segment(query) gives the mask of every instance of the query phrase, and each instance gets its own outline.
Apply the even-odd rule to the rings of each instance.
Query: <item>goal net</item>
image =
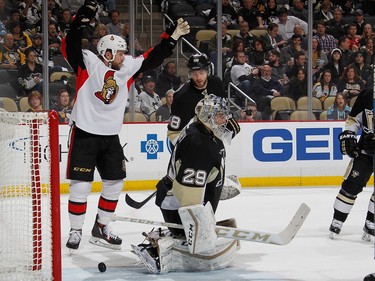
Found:
[[[59,179],[58,119],[56,112],[40,112],[36,113],[18,112],[6,112],[0,111],[0,249],[0,280],[61,280],[60,202]]]

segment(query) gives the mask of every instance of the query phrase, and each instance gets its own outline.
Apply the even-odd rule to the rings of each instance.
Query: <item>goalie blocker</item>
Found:
[[[132,251],[139,257],[150,273],[156,274],[159,273],[163,274],[172,271],[205,271],[221,269],[227,267],[233,259],[238,248],[237,240],[228,239],[217,239],[217,235],[215,231],[215,220],[213,211],[210,202],[204,206],[200,204],[181,208],[179,210],[179,214],[183,222],[186,240],[172,238],[169,232],[155,231],[148,234],[147,239],[151,242],[148,244],[141,244],[137,246],[132,245]]]

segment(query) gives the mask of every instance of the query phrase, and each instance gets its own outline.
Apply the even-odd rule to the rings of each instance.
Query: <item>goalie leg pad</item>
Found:
[[[225,200],[230,199],[240,194],[241,192],[241,184],[239,181],[237,176],[233,175],[232,175],[225,176],[224,181],[224,182],[220,198],[220,200]]]
[[[217,236],[215,230],[215,219],[211,204],[209,202],[204,206],[200,204],[178,208],[180,209],[178,211],[181,218],[185,233],[188,245],[189,251],[192,254],[199,254],[203,253],[212,252],[215,248],[215,243]]]

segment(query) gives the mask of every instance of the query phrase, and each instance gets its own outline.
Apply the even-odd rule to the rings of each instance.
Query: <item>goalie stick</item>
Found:
[[[218,237],[230,238],[231,239],[247,241],[261,243],[277,245],[286,245],[292,240],[299,230],[304,222],[310,211],[310,208],[303,202],[292,219],[284,230],[278,233],[273,233],[262,231],[249,230],[222,226],[214,226]],[[121,221],[137,223],[154,225],[159,226],[183,229],[183,225],[171,223],[134,218],[118,216],[112,216],[112,221]]]
[[[143,206],[150,200],[155,196],[157,191],[155,191],[145,199],[143,201],[139,202],[138,202],[133,199],[127,194],[125,196],[125,200],[127,204],[131,207],[136,209],[140,209]]]

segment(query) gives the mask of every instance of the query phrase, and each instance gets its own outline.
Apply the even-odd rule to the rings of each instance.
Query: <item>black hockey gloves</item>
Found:
[[[343,155],[347,155],[352,158],[355,158],[359,156],[359,150],[358,148],[356,135],[353,131],[346,130],[339,134],[340,148],[341,152]]]
[[[164,176],[157,184],[156,186],[157,190],[155,204],[160,207],[163,201],[166,196],[168,191],[172,189],[173,183],[168,176]]]
[[[240,126],[236,120],[232,117],[228,119],[227,128],[229,130],[233,132],[232,137],[233,139],[240,131]]]
[[[98,10],[98,5],[96,1],[90,0],[85,0],[84,5],[81,6],[78,10],[75,16],[75,23],[81,26],[84,26],[88,24],[95,16]]]
[[[364,137],[364,149],[366,153],[370,155],[374,155],[375,153],[375,135],[372,133],[368,134]]]

